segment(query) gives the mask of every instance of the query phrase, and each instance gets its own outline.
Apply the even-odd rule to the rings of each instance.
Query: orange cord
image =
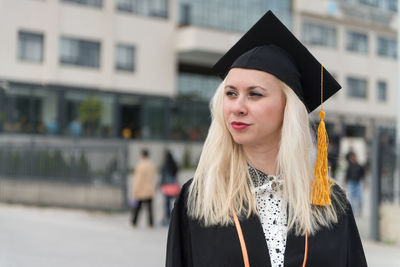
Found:
[[[242,251],[242,254],[245,267],[250,267],[249,262],[249,260],[247,250],[242,231],[238,218],[234,210],[232,209],[231,211],[235,224],[238,235],[239,238]],[[303,262],[302,267],[305,267],[306,265],[308,253],[308,234],[309,233],[305,232],[305,249]]]
[[[306,266],[308,251],[308,234],[309,233],[305,232],[305,247],[304,258],[302,267],[305,267]]]
[[[242,254],[245,267],[250,267],[249,262],[248,254],[242,231],[238,218],[234,210],[232,208],[232,213],[235,224],[239,238],[242,251]]]

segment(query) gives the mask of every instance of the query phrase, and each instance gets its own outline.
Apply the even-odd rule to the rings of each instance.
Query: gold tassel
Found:
[[[333,183],[330,178],[330,174],[328,164],[327,150],[329,142],[328,136],[326,130],[324,121],[325,113],[322,106],[323,100],[323,67],[321,64],[321,110],[319,114],[320,119],[320,123],[318,127],[317,138],[317,155],[314,172],[312,186],[311,199],[311,203],[315,205],[325,206],[331,204],[330,192],[330,188]]]

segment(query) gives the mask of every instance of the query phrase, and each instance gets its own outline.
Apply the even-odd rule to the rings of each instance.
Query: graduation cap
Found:
[[[318,137],[317,158],[312,186],[312,190],[311,203],[318,205],[324,205],[331,204],[330,195],[330,188],[333,183],[329,177],[327,154],[328,138],[323,120],[325,115],[321,104],[338,91],[341,87],[328,71],[317,60],[308,50],[284,25],[271,11],[269,11],[213,66],[213,71],[223,79],[225,78],[231,68],[244,68],[264,71],[272,74],[285,83],[293,90],[306,107],[309,113],[321,105],[321,110],[319,115],[321,120],[318,130]]]

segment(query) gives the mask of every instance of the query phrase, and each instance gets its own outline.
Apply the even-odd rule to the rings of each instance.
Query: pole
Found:
[[[371,226],[370,232],[372,240],[379,241],[379,195],[380,189],[379,178],[380,180],[379,174],[379,170],[378,166],[379,162],[379,149],[380,131],[378,130],[375,135],[372,142],[371,165],[371,205],[371,221],[370,228]]]

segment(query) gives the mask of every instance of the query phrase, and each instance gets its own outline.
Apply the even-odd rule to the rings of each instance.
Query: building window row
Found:
[[[367,99],[368,98],[367,87],[367,80],[363,78],[348,77],[346,82],[347,94],[348,97],[351,98]],[[376,84],[376,89],[377,87],[376,94],[377,100],[380,102],[386,102],[388,98],[387,85],[386,81],[380,80],[378,80]]]
[[[71,65],[95,68],[99,68],[100,66],[101,43],[97,41],[85,40],[67,37],[60,37],[60,43],[59,62],[63,65]],[[40,33],[35,33],[20,31],[18,34],[18,59],[22,61],[37,62],[43,62],[44,35]],[[135,52],[135,48],[133,45],[123,44],[116,44],[115,49],[115,69],[121,71],[134,72]]]
[[[244,32],[252,26],[267,10],[271,10],[291,29],[291,9],[291,1],[287,0],[271,0],[267,1],[263,0],[249,0],[245,1],[241,0],[178,0],[178,23],[183,26],[189,25],[193,25],[202,27],[219,29],[237,32]]]
[[[379,8],[381,9],[388,10],[395,12],[397,12],[397,0],[350,0],[352,2]]]
[[[154,17],[168,18],[168,0],[118,0],[116,7],[118,11],[126,12]]]
[[[337,47],[337,32],[334,26],[321,25],[316,23],[304,22],[302,26],[302,39],[305,44],[312,45],[335,48]],[[356,31],[348,30],[346,33],[346,50],[352,52],[356,53],[367,54],[369,50],[368,46],[369,42],[367,33],[360,32]],[[383,36],[377,36],[376,43],[377,41],[377,46],[376,53],[378,56],[395,59],[397,58],[397,39]]]
[[[64,2],[69,2],[84,5],[96,7],[101,8],[103,4],[103,0],[61,0]]]
[[[77,137],[120,138],[154,140],[168,139],[173,140],[204,140],[210,123],[210,117],[208,103],[203,101],[192,101],[188,99],[172,99],[164,97],[139,95],[109,92],[102,92],[80,88],[57,86],[43,86],[32,84],[25,84],[9,82],[6,88],[0,88],[0,132],[38,134]]]
[[[116,8],[118,11],[127,12],[135,14],[148,16],[155,17],[168,18],[168,8],[169,0],[116,0]],[[98,8],[102,8],[103,4],[103,0],[60,0],[63,2],[67,2],[79,4]]]

